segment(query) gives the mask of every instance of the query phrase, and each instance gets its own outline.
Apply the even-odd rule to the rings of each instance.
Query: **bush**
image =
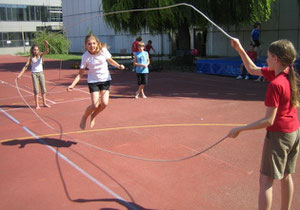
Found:
[[[46,40],[49,42],[50,54],[68,54],[70,45],[70,41],[67,38],[67,37],[62,34],[53,32],[47,32],[44,30],[45,31],[37,32],[35,33],[35,37],[33,41],[33,43],[38,45],[41,51],[45,51],[44,41]]]

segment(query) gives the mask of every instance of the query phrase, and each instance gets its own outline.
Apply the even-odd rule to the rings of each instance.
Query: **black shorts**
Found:
[[[259,40],[254,40],[253,39],[254,43],[253,47],[259,47],[261,44]]]
[[[138,85],[146,85],[148,82],[148,73],[137,73]]]
[[[100,82],[92,83],[88,83],[90,93],[95,92],[101,91],[104,90],[109,90],[110,88],[110,81],[105,81],[107,82]]]

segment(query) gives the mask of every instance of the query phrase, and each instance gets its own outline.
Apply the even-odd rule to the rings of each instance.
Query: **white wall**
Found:
[[[63,10],[63,17],[64,29],[68,38],[71,42],[70,52],[84,52],[84,39],[88,32],[91,31],[99,38],[101,42],[107,43],[110,48],[110,53],[118,53],[126,51],[127,53],[131,53],[131,44],[135,40],[137,36],[141,36],[145,44],[150,39],[152,40],[153,46],[157,52],[157,53],[170,54],[170,45],[168,35],[167,33],[162,35],[163,34],[152,35],[146,31],[141,32],[141,33],[134,36],[127,33],[117,33],[111,28],[106,24],[102,17],[100,12],[98,12],[102,10],[101,4],[102,0],[63,0],[62,4]]]

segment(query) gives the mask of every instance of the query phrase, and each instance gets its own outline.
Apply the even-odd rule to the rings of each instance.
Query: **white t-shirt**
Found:
[[[102,50],[98,53],[94,55],[90,54],[87,50],[82,56],[80,68],[83,69],[87,68],[88,70],[88,76],[87,81],[88,83],[105,82],[111,80],[111,76],[108,67],[107,59],[111,59],[111,55],[107,48],[102,48]]]
[[[30,62],[31,66],[31,69],[32,73],[42,72],[43,70],[43,62],[41,57],[35,58],[36,57],[32,58],[31,59],[31,64]]]

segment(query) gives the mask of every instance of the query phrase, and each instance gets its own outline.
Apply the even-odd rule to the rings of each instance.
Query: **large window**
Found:
[[[24,32],[24,33],[22,36],[22,32],[0,32],[0,47],[14,47],[29,46],[33,44],[31,43],[34,37],[34,33],[36,32]],[[23,41],[23,36],[24,34],[24,39]]]
[[[0,4],[0,21],[33,21],[54,22],[62,22],[62,7],[40,6],[36,6],[16,5]]]

